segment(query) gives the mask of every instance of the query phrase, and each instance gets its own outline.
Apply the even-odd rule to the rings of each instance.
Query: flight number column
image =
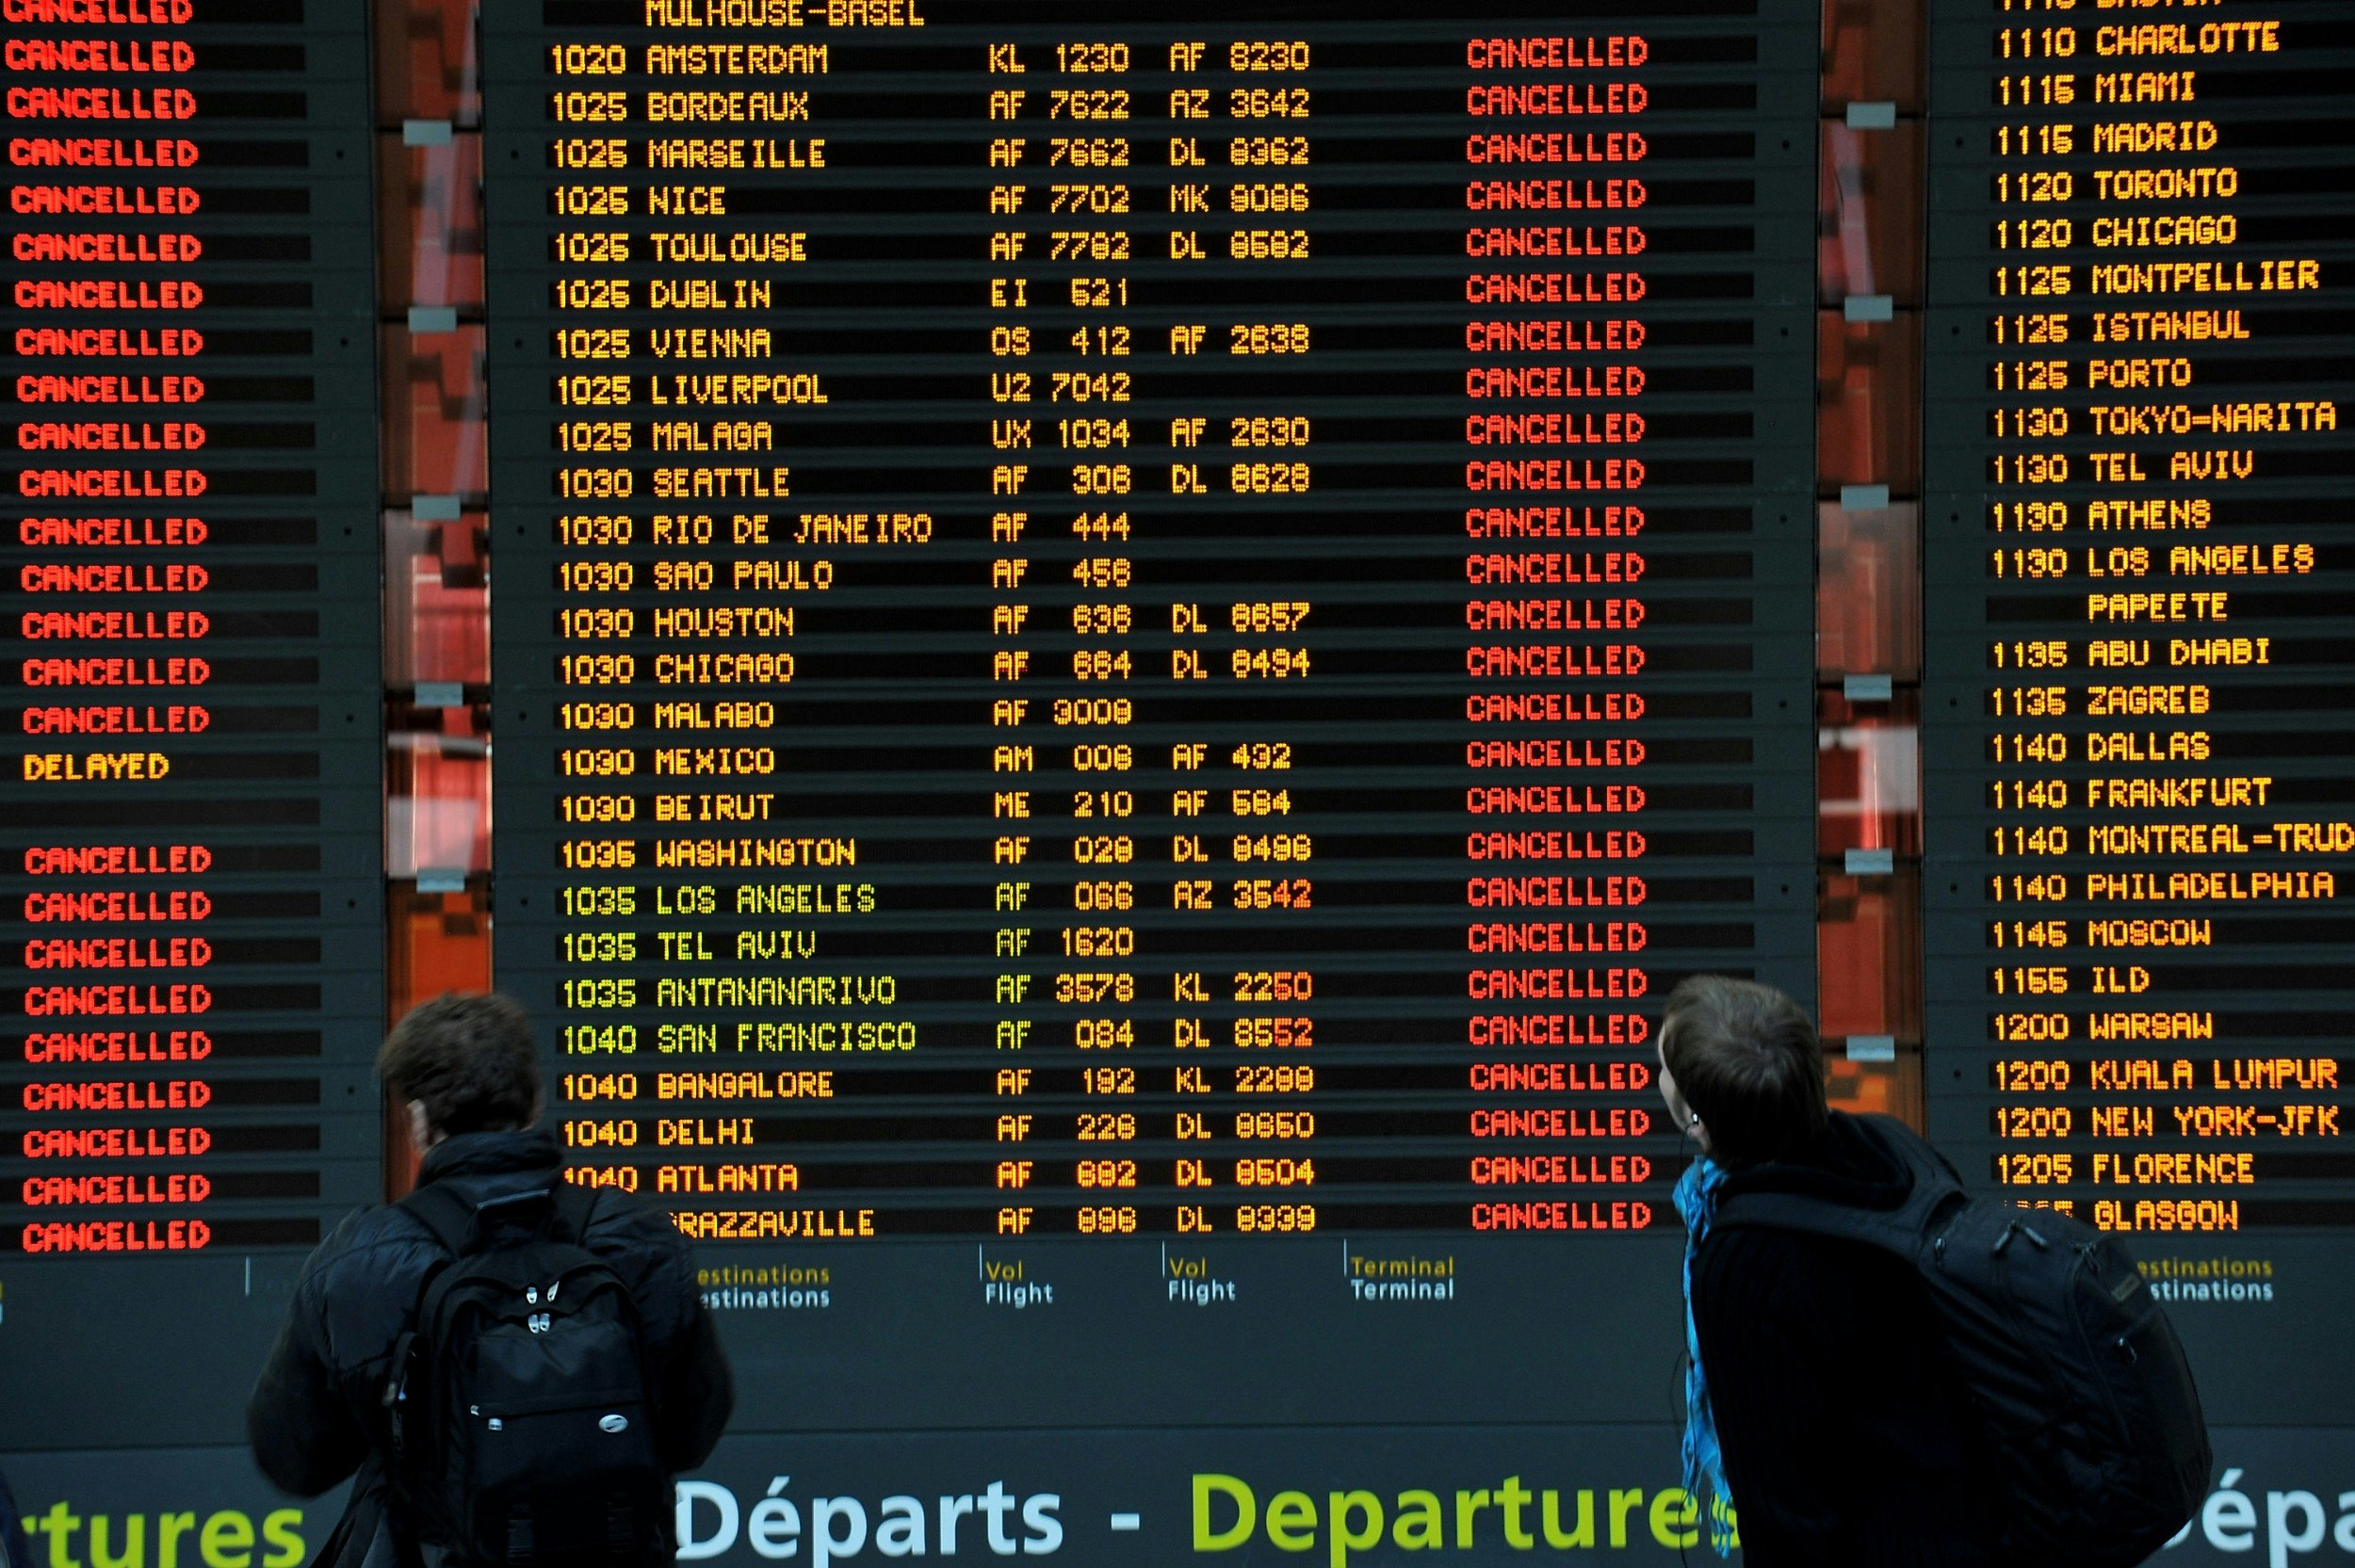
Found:
[[[1317,1225],[1314,1087],[1314,959],[1288,945],[1315,910],[1314,837],[1300,821],[1317,804],[1294,785],[1298,720],[1311,703],[1313,587],[1272,576],[1269,563],[1292,558],[1312,484],[1313,420],[1292,395],[1309,366],[1310,329],[1296,314],[1311,252],[1312,42],[1279,37],[1185,39],[1166,44],[1167,246],[1176,315],[1154,338],[1178,394],[1166,423],[1169,538],[1147,547],[1168,638],[1171,885],[1166,917],[1180,933],[1188,964],[1171,974],[1171,1044],[1191,1056],[1174,1080],[1186,1100],[1175,1113],[1180,1233],[1302,1234]]]
[[[1290,721],[1314,709],[1316,589],[1256,583],[1213,608],[1223,645],[1215,655],[1235,696],[1238,720],[1219,739],[1227,766],[1217,803],[1226,809],[1226,904],[1242,922],[1247,958],[1225,976],[1236,1012],[1226,1031],[1235,1054],[1217,1086],[1238,1096],[1217,1129],[1236,1141],[1218,1172],[1236,1185],[1233,1224],[1242,1233],[1304,1234],[1318,1227],[1315,1067],[1303,1054],[1316,1043],[1314,957],[1287,943],[1316,910],[1315,835],[1292,816],[1340,803],[1290,786],[1297,737]],[[1299,299],[1303,285],[1287,280],[1311,262],[1317,63],[1310,40],[1277,36],[1225,40],[1211,57],[1225,68],[1214,89],[1225,114],[1224,267],[1236,311],[1222,323],[1227,362],[1247,364],[1259,392],[1247,402],[1220,410],[1226,446],[1223,490],[1253,521],[1250,533],[1299,534],[1316,526],[1301,513],[1314,489],[1314,422],[1294,398],[1318,374],[1307,322],[1258,319],[1253,304]]]
[[[1094,38],[989,47],[991,387],[990,681],[992,734],[1014,737],[992,747],[992,774],[1018,773],[992,794],[995,932],[997,1046],[1029,1051],[997,1075],[1000,1094],[1076,1083],[1081,1109],[1049,1118],[1015,1113],[999,1121],[999,1141],[1071,1140],[1068,1167],[1015,1150],[997,1167],[1000,1188],[1069,1182],[1053,1212],[1081,1235],[1133,1235],[1140,1223],[1136,1191],[1148,1178],[1134,1151],[1145,1130],[1134,1107],[1152,1075],[1139,1067],[1139,972],[1137,786],[1140,656],[1135,649],[1135,496],[1132,286],[1135,150],[1129,44]],[[999,1231],[1018,1234],[1032,1222],[1030,1208],[1001,1209]]]

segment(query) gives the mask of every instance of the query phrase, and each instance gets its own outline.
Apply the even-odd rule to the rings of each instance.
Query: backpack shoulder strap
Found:
[[[587,1235],[596,1209],[599,1194],[596,1189],[580,1186],[565,1180],[560,1174],[552,1190],[551,1234],[554,1238],[577,1246],[585,1247]]]
[[[476,1237],[478,1217],[476,1207],[443,1184],[431,1183],[414,1189],[398,1201],[398,1206],[424,1225],[446,1251],[454,1256],[464,1255]]]
[[[546,1204],[549,1238],[576,1246],[583,1244],[596,1207],[598,1193],[559,1178],[550,1190],[519,1193],[487,1205],[475,1205],[443,1184],[430,1184],[413,1190],[398,1204],[427,1228],[454,1259],[475,1250],[488,1214],[515,1207],[528,1213],[543,1204]]]

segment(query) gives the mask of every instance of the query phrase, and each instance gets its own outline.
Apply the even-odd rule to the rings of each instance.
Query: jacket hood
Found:
[[[1823,1132],[1804,1149],[1786,1160],[1772,1162],[1730,1174],[1724,1196],[1748,1192],[1782,1192],[1817,1198],[1853,1207],[1881,1210],[1899,1208],[1912,1193],[1915,1180],[1912,1168],[1885,1118],[1858,1116],[1833,1110]]]

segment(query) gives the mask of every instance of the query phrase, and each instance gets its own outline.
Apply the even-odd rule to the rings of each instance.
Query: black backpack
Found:
[[[475,1206],[442,1184],[427,1185],[400,1202],[453,1256],[428,1278],[411,1332],[398,1343],[383,1398],[391,1441],[391,1477],[398,1512],[422,1541],[468,1564],[632,1564],[667,1560],[672,1483],[658,1458],[642,1329],[637,1309],[619,1276],[582,1246],[595,1195],[560,1180],[554,1188]]]
[[[2136,1564],[2164,1544],[2197,1510],[2207,1489],[2213,1457],[2196,1387],[2180,1342],[2122,1243],[2055,1211],[2022,1209],[1999,1199],[1966,1195],[1951,1167],[1910,1130],[1885,1117],[1865,1118],[1913,1174],[1912,1193],[1895,1209],[1869,1210],[1785,1192],[1742,1193],[1725,1198],[1711,1225],[1771,1228],[1864,1243],[1907,1260],[1918,1272],[1951,1365],[1984,1422],[2005,1561]]]

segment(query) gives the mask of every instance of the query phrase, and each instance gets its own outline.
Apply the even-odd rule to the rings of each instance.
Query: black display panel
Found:
[[[6,296],[0,302],[8,526],[1,540],[0,714],[7,784],[0,821],[0,1447],[228,1438],[282,1300],[269,1292],[347,1210],[382,1191],[376,1095],[367,1076],[382,1010],[376,423],[365,36],[358,8],[327,2],[8,8],[5,43]]]
[[[746,1427],[1097,1421],[1113,1405],[1177,1421],[1278,1417],[1313,1390],[1321,1418],[1653,1416],[1652,1367],[1567,1381],[1410,1355],[1436,1310],[1473,1337],[1625,1324],[1671,1309],[1679,1145],[1651,1084],[1656,1001],[1684,973],[1732,970],[1812,994],[1811,362],[1812,20],[1732,7],[1559,18],[1544,8],[1000,6],[736,8],[563,3],[485,14],[499,872],[497,978],[548,1023],[560,1120],[579,1178],[652,1198],[695,1237],[747,1378]],[[1623,1269],[1655,1289],[1577,1289],[1577,1270]]]
[[[2321,1343],[2355,1210],[2355,1156],[2347,1153],[2350,925],[2343,902],[2354,848],[2347,730],[2355,586],[2355,445],[2338,423],[2348,382],[2351,187],[2344,74],[2355,58],[2355,8],[2329,4],[2197,19],[1980,6],[1940,8],[1933,55],[1924,804],[1932,1132],[1973,1177],[2134,1237],[2164,1297],[2183,1301],[2203,1377],[2232,1409],[2251,1397],[2275,1420],[2344,1416],[2345,1362],[2291,1386],[2262,1377],[2252,1344]]]

